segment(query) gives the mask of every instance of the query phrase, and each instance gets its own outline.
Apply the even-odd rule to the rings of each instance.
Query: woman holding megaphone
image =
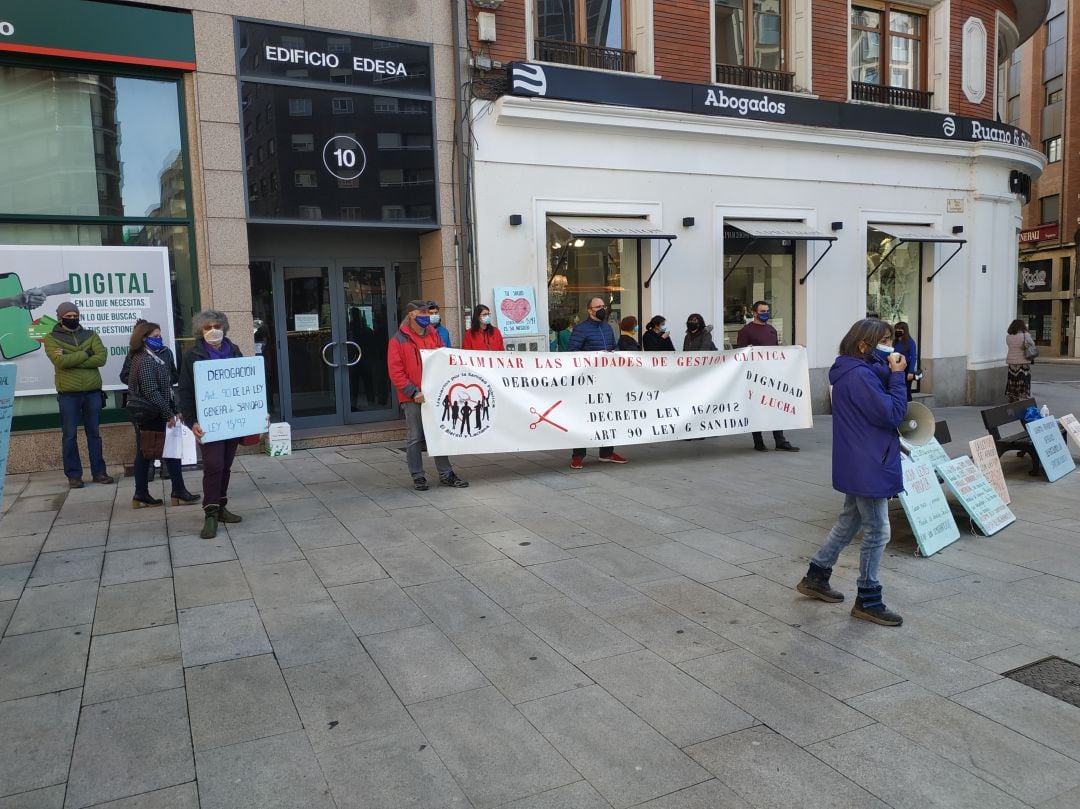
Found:
[[[808,571],[796,589],[805,595],[832,603],[843,601],[843,594],[831,588],[829,578],[840,554],[862,528],[858,593],[851,616],[886,626],[900,626],[902,617],[885,606],[877,574],[884,549],[890,538],[888,500],[904,489],[898,428],[902,424],[907,407],[906,357],[893,349],[893,330],[889,323],[871,318],[857,321],[840,343],[839,354],[828,374],[832,389],[833,447],[832,471],[833,487],[846,495],[843,508],[824,544],[811,559]]]

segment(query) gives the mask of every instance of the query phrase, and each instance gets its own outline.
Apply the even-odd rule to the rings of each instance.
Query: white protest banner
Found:
[[[915,460],[904,455],[902,462],[904,489],[898,497],[911,525],[921,556],[929,556],[959,539],[960,533],[932,464],[925,460]]]
[[[494,287],[495,309],[498,327],[505,337],[515,337],[525,335],[535,335],[539,333],[538,320],[535,302],[535,288],[530,286],[522,287]]]
[[[263,434],[267,429],[267,409],[264,361],[262,357],[241,357],[219,360],[205,360],[193,363],[195,385],[197,422],[205,434],[202,440],[205,443],[239,437]]]
[[[990,536],[1016,520],[1015,516],[1002,500],[983,474],[967,456],[963,456],[938,467],[937,471],[974,521],[983,534]]]
[[[751,432],[808,428],[812,426],[807,357],[804,347],[786,346],[715,352],[604,352],[550,353],[489,352],[442,349],[422,352],[424,405],[422,411],[427,447],[434,456],[637,444]]]
[[[1059,421],[1079,450],[1080,448],[1080,423],[1074,415],[1070,413],[1060,418]]]
[[[972,460],[983,473],[1005,504],[1011,503],[1011,501],[993,436],[986,435],[969,442]]]
[[[1025,426],[1049,482],[1054,482],[1075,469],[1075,463],[1062,436],[1057,420],[1052,416],[1047,416],[1027,423]]]
[[[125,389],[118,377],[128,350],[131,331],[140,317],[160,324],[166,346],[173,343],[173,316],[167,248],[161,247],[128,247],[0,246],[0,353],[6,359],[15,361],[19,369],[16,396],[55,393],[54,367],[45,353],[42,342],[57,324],[56,307],[67,300],[79,307],[81,326],[98,332],[107,353],[107,362],[100,370],[104,390]]]

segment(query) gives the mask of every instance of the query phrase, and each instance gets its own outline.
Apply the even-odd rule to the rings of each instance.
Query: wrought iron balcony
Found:
[[[715,81],[718,83],[749,87],[768,90],[793,91],[793,73],[782,72],[747,66],[724,64],[716,64],[715,69]]]
[[[921,109],[930,109],[932,96],[932,92],[883,85],[871,84],[852,81],[852,101],[865,101]]]
[[[535,39],[535,58],[540,61],[618,71],[631,72],[635,71],[635,51],[550,39]]]

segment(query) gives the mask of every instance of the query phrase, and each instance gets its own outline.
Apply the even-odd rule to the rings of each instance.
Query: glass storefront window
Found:
[[[754,239],[748,234],[736,228],[726,227],[724,237],[724,272],[723,295],[724,305],[723,348],[734,348],[738,332],[753,318],[753,302],[764,300],[770,304],[771,316],[769,323],[776,328],[781,345],[794,342],[795,328],[794,244],[791,240],[769,239]],[[721,348],[720,342],[714,333],[714,342]]]
[[[879,318],[893,324],[900,321],[908,322],[911,334],[919,344],[922,279],[922,242],[902,242],[897,245],[895,238],[884,232],[869,227],[867,239],[867,316]]]
[[[594,297],[602,297],[609,309],[609,322],[617,335],[620,318],[632,315],[641,320],[637,258],[637,241],[629,239],[572,238],[570,233],[549,220],[547,224],[547,287],[549,328],[557,334],[569,330],[585,317],[589,300]]]

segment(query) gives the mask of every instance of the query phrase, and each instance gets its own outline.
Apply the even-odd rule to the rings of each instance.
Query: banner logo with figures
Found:
[[[761,431],[808,428],[812,426],[808,365],[805,348],[784,346],[716,352],[602,352],[556,353],[491,352],[444,349],[423,351],[424,429],[429,450],[433,455],[508,452],[647,443]]]

